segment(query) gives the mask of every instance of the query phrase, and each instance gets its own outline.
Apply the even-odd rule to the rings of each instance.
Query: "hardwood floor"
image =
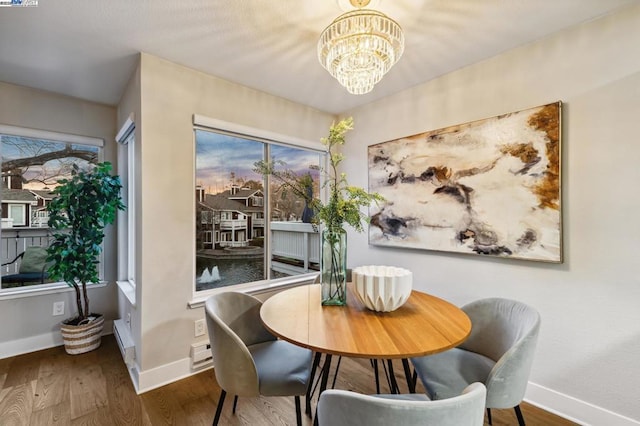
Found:
[[[113,336],[106,336],[99,349],[88,354],[69,356],[59,347],[0,360],[0,426],[22,425],[105,425],[211,425],[220,391],[212,369],[141,395],[136,395]],[[239,398],[236,416],[231,413],[233,398],[227,397],[221,424],[261,426],[280,425],[295,425],[294,398]],[[371,368],[367,360],[343,359],[336,387],[366,393],[375,393],[375,387]],[[522,409],[528,426],[562,426],[575,424],[523,402]],[[513,410],[492,410],[493,426],[518,425]],[[312,425],[310,419],[303,415],[303,425]],[[403,371],[399,362],[395,368],[397,372]],[[398,375],[402,387],[403,379]],[[383,387],[382,392],[389,391]]]

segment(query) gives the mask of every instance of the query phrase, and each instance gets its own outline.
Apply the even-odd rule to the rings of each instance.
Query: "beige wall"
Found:
[[[640,132],[640,7],[635,6],[609,17],[585,24],[447,75],[407,91],[349,112],[355,119],[355,129],[345,147],[345,169],[352,184],[367,185],[366,146],[379,142],[557,101],[563,101],[563,168],[564,264],[559,265],[410,250],[369,247],[366,235],[350,233],[349,238],[349,265],[353,267],[366,263],[393,264],[412,269],[416,287],[460,304],[483,297],[498,296],[519,299],[539,309],[543,318],[541,334],[528,393],[531,400],[592,424],[615,424],[597,420],[603,409],[640,421],[640,367],[640,275],[636,267],[640,229],[639,220],[640,145],[637,140]]]
[[[142,130],[139,124],[141,116],[141,100],[140,65],[139,61],[129,80],[119,103],[117,111],[117,130],[119,131],[132,114],[136,124],[134,146],[136,159],[140,157],[140,144],[135,142],[142,140]],[[141,304],[140,289],[139,285],[136,289],[135,306],[122,292],[118,292],[118,318],[125,320],[129,319],[129,326],[135,345],[135,353],[140,354],[142,349],[141,342]],[[118,152],[119,164],[127,164],[128,152],[128,146],[118,145]],[[140,188],[142,164],[136,164],[134,180],[137,184],[136,194],[141,194]],[[142,222],[142,197],[137,196],[135,202],[136,221]],[[141,227],[137,225],[136,230],[137,234],[135,252],[141,251]],[[124,225],[118,229],[119,238],[126,239],[127,232]],[[137,256],[136,274],[139,275],[141,270],[141,257]],[[123,259],[129,254],[119,251],[118,255]],[[138,355],[135,362],[139,364],[140,360]],[[127,275],[124,271],[125,276],[121,275],[117,278],[123,278]],[[138,276],[134,280],[138,282]]]
[[[116,163],[115,134],[116,113],[115,108],[38,90],[0,82],[0,124],[101,138],[105,140],[104,160]],[[31,351],[60,344],[59,329],[60,321],[75,312],[75,297],[73,292],[62,293],[25,297],[0,301],[0,319],[4,325],[0,329],[0,354],[18,350]],[[105,246],[105,279],[110,283],[107,287],[90,290],[91,311],[105,314],[106,320],[112,320],[116,315],[116,290],[113,284],[116,272],[116,244],[115,227],[111,226],[106,229]],[[55,301],[65,301],[66,317],[52,316],[52,306]]]
[[[190,343],[197,341],[193,338],[194,320],[205,317],[203,308],[190,310],[186,305],[193,297],[195,259],[194,226],[194,182],[195,160],[192,115],[196,114],[318,142],[332,121],[332,116],[292,102],[198,72],[143,53],[141,60],[141,76],[142,110],[141,123],[142,137],[140,142],[141,160],[141,245],[140,307],[142,314],[142,339],[141,374],[162,366],[189,358]]]

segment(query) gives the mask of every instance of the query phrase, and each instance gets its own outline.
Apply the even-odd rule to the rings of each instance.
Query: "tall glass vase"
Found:
[[[347,243],[346,232],[332,231],[325,229],[322,233],[321,281],[321,291],[322,305],[335,305],[342,306],[346,305],[346,257]]]

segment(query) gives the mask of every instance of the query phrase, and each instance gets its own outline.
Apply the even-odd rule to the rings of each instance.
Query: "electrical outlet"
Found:
[[[205,319],[195,320],[195,337],[197,337],[201,336],[205,334]]]
[[[60,301],[58,302],[54,302],[53,307],[53,316],[59,316],[64,315],[64,301]]]

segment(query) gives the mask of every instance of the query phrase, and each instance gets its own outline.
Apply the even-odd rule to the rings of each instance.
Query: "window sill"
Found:
[[[120,291],[134,308],[136,307],[136,289],[134,284],[131,281],[127,280],[125,281],[116,281],[117,285]]]
[[[35,286],[21,287],[2,290],[0,293],[0,300],[8,300],[12,299],[61,293],[75,291],[65,283],[60,282],[58,283],[54,283]],[[106,287],[108,283],[104,280],[99,283],[91,284],[86,287],[89,289]]]
[[[281,291],[290,288],[313,283],[318,275],[317,273],[311,273],[272,281],[260,282],[243,286],[239,285],[219,288],[211,291],[207,291],[205,295],[196,295],[192,300],[188,302],[188,306],[191,310],[203,307],[207,298],[211,295],[227,291],[234,291],[254,295],[276,291]]]

